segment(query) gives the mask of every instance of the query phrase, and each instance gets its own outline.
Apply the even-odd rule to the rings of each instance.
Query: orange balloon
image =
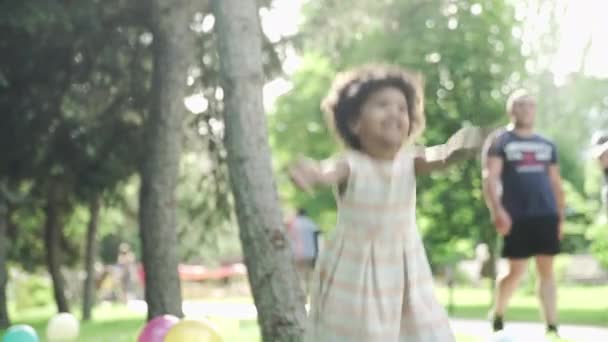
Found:
[[[171,329],[170,329],[165,337],[164,342],[222,342],[221,336],[211,322],[201,319],[185,319],[174,325]]]

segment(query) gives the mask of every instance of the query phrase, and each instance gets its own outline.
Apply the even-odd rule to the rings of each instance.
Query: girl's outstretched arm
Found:
[[[300,157],[288,167],[288,172],[291,179],[297,187],[307,192],[312,192],[313,188],[320,185],[327,186],[340,185],[347,181],[350,171],[347,161],[344,157],[339,157],[328,159],[323,161],[319,161],[304,157]]]
[[[466,127],[459,130],[451,136],[445,144],[428,147],[421,146],[417,148],[415,160],[415,170],[417,175],[426,174],[436,170],[442,170],[457,162],[468,159],[478,154],[489,131],[488,129],[477,127]]]

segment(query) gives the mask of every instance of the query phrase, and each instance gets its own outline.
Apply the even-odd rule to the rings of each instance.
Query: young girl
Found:
[[[429,341],[448,342],[454,340],[446,313],[435,298],[431,271],[415,221],[416,189],[415,176],[445,166],[462,155],[461,151],[476,151],[482,140],[478,129],[470,128],[461,130],[445,144],[431,148],[415,148],[412,143],[424,130],[423,97],[420,78],[397,67],[377,65],[369,65],[339,75],[323,105],[329,121],[347,148],[342,155],[320,163],[309,159],[301,159],[291,166],[290,175],[295,184],[308,192],[316,185],[337,186],[338,217],[337,225],[318,262],[312,287],[310,319],[306,334],[306,341]]]

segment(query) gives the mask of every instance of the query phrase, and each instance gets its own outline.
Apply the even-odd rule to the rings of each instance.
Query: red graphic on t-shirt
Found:
[[[534,152],[523,152],[522,155],[522,159],[520,163],[518,164],[521,166],[536,165],[540,164],[536,157],[536,153]]]

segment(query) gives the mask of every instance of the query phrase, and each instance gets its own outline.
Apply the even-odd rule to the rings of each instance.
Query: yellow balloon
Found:
[[[195,319],[184,319],[175,325],[170,329],[165,337],[164,342],[222,342],[222,339],[214,326],[209,321],[201,319],[193,320]]]
[[[240,327],[240,322],[238,319],[221,317],[213,316],[208,316],[209,320],[213,323],[220,335],[226,340],[233,340],[239,335]]]

